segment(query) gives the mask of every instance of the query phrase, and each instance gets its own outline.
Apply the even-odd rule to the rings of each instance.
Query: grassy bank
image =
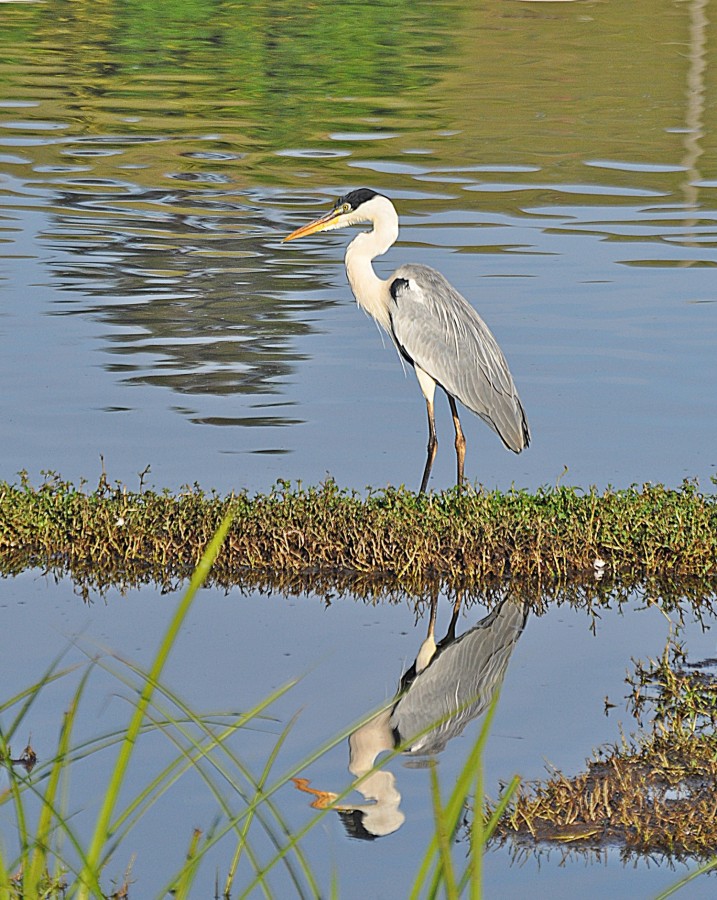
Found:
[[[194,488],[177,493],[131,490],[103,479],[94,491],[51,477],[35,487],[22,476],[16,484],[0,482],[0,570],[8,575],[33,565],[70,572],[79,582],[132,584],[152,580],[164,585],[191,572],[225,515],[232,513],[233,524],[212,575],[213,583],[279,586],[296,589],[344,581],[364,592],[389,588],[419,594],[439,586],[471,590],[510,577],[541,583],[595,583],[596,576],[630,585],[646,579],[664,583],[696,579],[709,592],[717,581],[717,496],[700,492],[691,482],[674,491],[655,484],[601,492],[570,487],[543,488],[536,493],[457,491],[419,496],[405,489],[388,489],[363,495],[339,489],[332,481],[312,489],[280,482],[269,494],[221,496]],[[595,569],[596,560],[604,560],[605,568]]]

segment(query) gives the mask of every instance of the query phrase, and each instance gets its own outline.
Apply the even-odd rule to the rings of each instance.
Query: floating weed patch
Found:
[[[579,851],[621,847],[624,856],[661,854],[673,860],[708,859],[717,854],[717,680],[700,665],[687,665],[682,647],[671,637],[660,660],[635,663],[635,671],[627,679],[632,691],[629,699],[631,711],[641,725],[649,711],[651,723],[630,740],[595,754],[584,773],[569,777],[556,771],[545,781],[519,787],[509,813],[499,824],[497,834],[501,842],[511,840],[518,851],[537,851],[556,844]],[[702,872],[717,862],[711,860]]]
[[[440,587],[474,589],[512,577],[549,587],[556,584],[619,583],[632,588],[648,579],[659,592],[669,595],[675,582],[703,597],[712,594],[717,584],[717,499],[686,482],[678,491],[652,485],[600,492],[563,486],[541,489],[538,493],[458,490],[420,496],[402,488],[360,494],[343,490],[330,481],[314,489],[279,482],[269,494],[219,496],[193,487],[175,495],[110,485],[105,479],[91,493],[52,476],[36,488],[23,476],[19,484],[0,483],[0,571],[11,575],[33,565],[70,575],[88,590],[108,585],[129,586],[152,581],[169,588],[190,573],[224,517],[231,515],[233,523],[209,581],[218,585],[328,591],[343,586],[361,596],[397,590],[421,596]]]
[[[531,840],[536,845],[555,843],[596,847],[619,846],[630,852],[648,854],[661,853],[679,859],[707,856],[717,852],[717,822],[714,817],[717,800],[714,785],[717,769],[714,758],[717,747],[714,741],[700,739],[682,747],[674,741],[646,743],[632,753],[625,752],[612,756],[606,761],[590,761],[587,772],[569,778],[556,771],[546,782],[519,790],[511,815],[500,826],[500,835]]]

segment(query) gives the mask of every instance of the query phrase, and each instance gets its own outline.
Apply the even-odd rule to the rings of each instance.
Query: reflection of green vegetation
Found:
[[[366,121],[392,112],[404,94],[423,104],[419,90],[439,77],[435,62],[447,56],[452,32],[450,7],[444,10],[437,28],[435,5],[427,0],[344,4],[320,0],[315,4],[247,2],[186,3],[182,0],[167,3],[111,2],[100,4],[55,2],[55,15],[47,15],[47,6],[17,10],[5,6],[0,45],[0,97],[40,100],[43,109],[24,114],[69,124],[72,136],[116,134],[140,135],[216,133],[220,148],[263,153],[325,144],[329,131],[367,130]],[[166,164],[166,149],[144,145],[138,155],[141,169],[152,156],[161,171]],[[59,147],[41,146],[32,155],[44,164],[55,165]],[[17,75],[29,68],[52,73],[38,85]],[[269,183],[280,179],[267,167],[257,180]],[[93,168],[104,169],[101,159],[93,159]],[[215,144],[200,149],[217,150]]]
[[[59,16],[47,16],[47,7],[14,16],[10,10],[7,36],[15,44],[6,60],[21,62],[27,42],[38,42],[54,54],[60,45],[63,62],[80,77],[103,76],[102,92],[124,93],[131,87],[126,81],[166,75],[181,81],[197,73],[207,90],[187,86],[185,101],[215,102],[219,106],[263,97],[265,119],[284,109],[305,115],[307,97],[328,99],[360,93],[365,98],[418,87],[434,79],[430,64],[434,51],[446,49],[452,13],[450,7],[442,8],[440,27],[436,26],[436,6],[427,0],[401,0],[336,4],[327,0],[307,5],[303,2],[269,3],[253,0],[246,2],[124,1],[103,3],[56,3]],[[83,84],[65,83],[65,91],[82,90]],[[1,83],[13,72],[7,65]]]
[[[666,591],[675,580],[684,593],[688,587],[680,579],[697,579],[696,600],[709,595],[717,576],[717,497],[700,493],[689,483],[677,491],[658,486],[601,492],[564,487],[540,490],[538,494],[458,491],[419,496],[405,489],[389,489],[365,497],[339,490],[334,483],[307,489],[281,484],[268,495],[219,497],[195,489],[176,496],[151,492],[134,493],[104,482],[90,494],[53,478],[41,486],[0,484],[0,556],[5,573],[39,563],[67,567],[78,581],[90,584],[153,579],[163,583],[190,570],[224,516],[231,510],[235,524],[213,575],[220,584],[273,582],[289,586],[304,577],[312,584],[331,584],[349,573],[385,590],[402,590],[421,596],[440,585],[476,591],[509,575],[537,581],[539,587],[575,579],[584,584],[602,583],[607,594],[612,580],[634,585],[649,577],[653,588]]]
[[[632,740],[597,752],[585,772],[569,778],[556,771],[547,780],[519,788],[510,816],[503,819],[498,830],[501,841],[510,840],[526,854],[554,844],[577,851],[598,853],[603,846],[620,846],[624,856],[663,854],[671,859],[704,858],[717,853],[717,681],[700,667],[687,664],[683,648],[671,636],[660,659],[635,664],[635,673],[628,676],[630,709],[640,725],[649,710],[649,727]],[[706,868],[717,864],[714,858]]]
[[[71,135],[178,135],[197,144],[192,136],[214,134],[217,144],[247,153],[244,163],[231,167],[254,184],[293,184],[297,171],[321,184],[355,181],[345,163],[323,157],[278,162],[270,156],[285,149],[336,150],[333,132],[395,131],[399,136],[391,142],[344,141],[353,159],[404,161],[406,150],[429,150],[432,165],[449,168],[485,164],[536,166],[540,176],[502,173],[502,180],[537,182],[538,189],[558,183],[639,187],[680,196],[702,170],[709,178],[717,161],[715,110],[716,68],[707,62],[704,31],[695,26],[695,3],[643,0],[626,4],[534,5],[478,4],[464,0],[316,3],[221,0],[152,2],[109,0],[103,3],[51,1],[41,5],[5,5],[0,40],[0,95],[40,101],[41,107],[23,114],[67,124]],[[162,165],[174,148],[144,145],[134,158],[125,147],[123,162]],[[520,208],[515,195],[462,193],[463,204]],[[382,189],[404,188],[413,175],[379,169]],[[645,164],[645,172],[586,167],[584,162],[605,160]],[[54,163],[61,148],[42,145],[31,152],[42,163]],[[97,158],[92,165],[99,178],[116,167]],[[605,202],[589,191],[581,203]],[[566,200],[545,195],[538,204]],[[496,179],[475,173],[476,182]]]
[[[391,2],[350,2],[337,5],[331,0],[319,0],[315,3],[291,2],[268,3],[257,0],[245,2],[186,3],[182,0],[166,3],[144,3],[135,1],[114,8],[114,16],[126,26],[117,35],[117,46],[151,68],[175,67],[180,56],[190,63],[197,50],[206,47],[207,62],[218,61],[225,77],[237,76],[225,86],[249,94],[260,85],[301,103],[301,96],[291,97],[293,83],[302,78],[301,87],[314,93],[328,89],[340,94],[361,84],[364,95],[419,85],[426,78],[419,75],[420,68],[410,64],[426,46],[435,16],[435,3],[398,0]],[[440,30],[436,30],[434,40],[439,47],[447,32],[445,18]]]

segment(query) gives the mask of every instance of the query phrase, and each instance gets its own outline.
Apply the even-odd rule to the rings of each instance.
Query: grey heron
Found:
[[[364,223],[371,223],[374,229],[359,234],[348,246],[345,257],[347,277],[357,302],[391,337],[401,357],[413,367],[426,402],[428,421],[428,445],[420,492],[426,490],[437,448],[434,408],[435,387],[440,386],[447,395],[454,424],[458,485],[462,484],[464,476],[465,442],[456,404],[457,399],[490,426],[510,450],[519,454],[530,442],[530,431],[526,416],[505,358],[493,335],[475,310],[438,271],[425,265],[411,264],[400,266],[387,281],[379,278],[373,268],[372,259],[387,252],[399,235],[398,213],[388,198],[372,190],[364,188],[350,192],[340,199],[330,212],[292,232],[283,241],[289,241],[312,234]]]
[[[401,748],[406,757],[419,759],[439,754],[451,739],[461,734],[467,724],[486,710],[503,681],[511,655],[525,627],[529,609],[528,603],[520,598],[506,597],[485,617],[464,633],[455,635],[461,602],[460,595],[454,604],[453,613],[445,637],[437,642],[434,635],[438,598],[432,598],[427,636],[418,652],[414,663],[401,677],[396,695],[390,703],[352,732],[349,738],[349,772],[359,780],[355,788],[368,802],[339,801],[336,793],[312,788],[306,778],[293,778],[297,788],[316,797],[311,805],[318,809],[332,808],[338,812],[351,837],[371,839],[389,834],[401,827],[406,818],[400,808],[401,796],[393,773],[375,763],[382,752]]]

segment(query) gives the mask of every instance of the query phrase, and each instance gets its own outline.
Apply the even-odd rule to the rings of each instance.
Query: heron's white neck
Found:
[[[372,205],[378,200],[385,201],[380,206],[372,218],[374,226],[373,231],[360,233],[348,246],[345,257],[345,263],[348,279],[353,293],[359,305],[375,319],[385,330],[390,331],[389,309],[388,311],[389,295],[387,282],[381,279],[376,275],[371,262],[375,257],[383,254],[391,247],[398,237],[398,217],[392,204],[386,198],[376,197],[371,201]]]

